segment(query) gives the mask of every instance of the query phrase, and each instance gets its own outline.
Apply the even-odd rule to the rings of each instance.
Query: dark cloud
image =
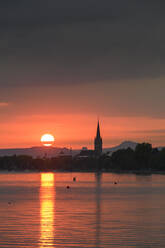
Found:
[[[118,9],[116,3],[111,5],[108,1],[104,1],[100,6],[100,3],[96,1],[66,1],[68,0],[54,1],[49,0],[47,1],[18,1],[14,4],[9,1],[0,3],[1,9],[1,16],[0,18],[2,27],[6,28],[7,26],[10,27],[20,28],[24,26],[25,27],[33,27],[51,26],[61,24],[69,24],[75,22],[82,22],[95,21],[103,19],[110,19],[118,14]]]
[[[26,28],[29,23],[29,27],[40,25],[41,26],[63,24],[67,24],[75,22],[81,22],[98,21],[106,19],[113,20],[113,18],[117,21],[121,21],[125,19],[129,20],[132,19],[140,19],[144,17],[150,22],[156,22],[154,20],[148,19],[149,15],[153,19],[156,17],[159,19],[164,16],[163,8],[165,4],[162,0],[154,1],[146,1],[124,0],[126,1],[118,0],[102,0],[101,2],[96,0],[79,0],[81,1],[73,0],[60,0],[62,1],[46,0],[48,1],[38,0],[33,1],[19,0],[12,1],[6,0],[0,2],[0,14],[1,26],[6,28],[6,25],[13,27],[14,25],[20,27],[25,25]]]
[[[164,48],[165,36],[164,32],[165,22],[164,9],[165,5],[164,1],[149,1],[145,0],[141,1],[127,0],[104,1],[85,0],[87,1],[67,0],[56,1],[52,0],[42,1],[27,1],[23,0],[12,1],[6,0],[0,2],[0,33],[1,37],[0,46],[0,51],[1,55],[0,62],[1,85],[32,84],[37,84],[74,83],[104,81],[112,82],[116,80],[152,78],[164,77],[165,71],[165,46]]]

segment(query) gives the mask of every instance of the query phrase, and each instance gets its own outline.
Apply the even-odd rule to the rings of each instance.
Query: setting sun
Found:
[[[41,140],[42,144],[47,147],[52,146],[54,142],[54,140],[55,140],[53,135],[49,134],[44,134],[43,136],[42,134]]]

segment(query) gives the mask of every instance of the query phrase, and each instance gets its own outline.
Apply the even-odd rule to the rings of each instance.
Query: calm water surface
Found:
[[[130,175],[119,175],[107,173],[100,175],[96,175],[92,173],[0,173],[0,248],[15,247],[37,247],[41,248],[52,247],[59,247],[63,248],[72,247],[94,247],[98,248],[111,247],[156,247],[165,248],[165,175],[142,176]],[[76,181],[73,181],[73,177],[76,177]],[[118,182],[115,186],[114,181]]]

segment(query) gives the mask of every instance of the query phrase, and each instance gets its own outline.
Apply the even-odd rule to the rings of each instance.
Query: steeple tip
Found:
[[[101,156],[102,152],[102,139],[100,133],[100,123],[98,118],[97,129],[96,136],[94,142],[95,149],[95,153],[96,157],[97,157]]]
[[[100,125],[99,120],[98,118],[97,131],[96,137],[100,137]]]

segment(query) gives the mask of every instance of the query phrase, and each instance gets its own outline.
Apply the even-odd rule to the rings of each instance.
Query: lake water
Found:
[[[144,176],[104,173],[100,176],[93,173],[0,173],[0,248],[38,247],[41,248],[59,247],[63,248],[72,247],[95,247],[99,248],[110,247],[155,247],[165,248],[165,175],[160,175]],[[73,181],[73,177],[76,177],[76,181]],[[116,180],[117,184],[113,184]]]

